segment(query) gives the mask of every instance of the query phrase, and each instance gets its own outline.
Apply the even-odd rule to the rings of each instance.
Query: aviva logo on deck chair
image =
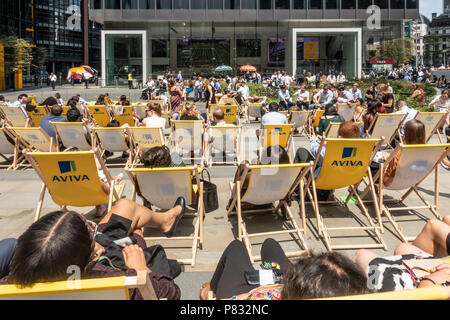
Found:
[[[74,181],[78,182],[79,181],[83,181],[90,180],[90,178],[85,174],[81,174],[67,175],[63,176],[63,174],[67,173],[76,172],[77,170],[76,166],[75,161],[58,161],[58,164],[61,175],[57,176],[57,175],[53,176],[52,182],[66,182],[70,181],[70,182]]]
[[[345,160],[347,159],[356,158],[357,156],[357,148],[349,147],[344,147],[343,149],[342,156],[342,160],[334,160],[331,165],[332,166],[340,167],[347,166],[358,167],[358,166],[362,167],[363,166],[363,162],[359,160]]]

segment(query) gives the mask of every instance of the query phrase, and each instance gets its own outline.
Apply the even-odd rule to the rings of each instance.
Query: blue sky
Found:
[[[443,4],[443,0],[420,0],[420,13],[426,16],[427,17],[431,20],[432,13],[434,12],[438,13],[438,15],[442,13]]]

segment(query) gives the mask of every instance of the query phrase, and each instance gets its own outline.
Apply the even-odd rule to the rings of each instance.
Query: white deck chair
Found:
[[[21,128],[11,127],[10,129],[16,134],[19,139],[23,140],[23,144],[29,146],[30,151],[55,152],[59,151],[58,145],[44,130],[39,127],[37,128]]]
[[[125,277],[125,276],[105,278],[74,280],[68,280],[52,282],[37,283],[31,287],[20,288],[13,284],[3,285],[0,291],[0,300],[95,300],[130,300],[129,289],[137,288],[144,300],[158,300],[151,281],[146,271],[138,271],[136,276]]]
[[[5,118],[8,125],[16,127],[26,127],[30,126],[30,120],[27,115],[26,116],[20,107],[2,106],[0,106],[0,112],[2,112]]]
[[[345,103],[346,104],[338,104],[338,114],[342,116],[345,120],[346,121],[351,121],[353,118],[356,108],[356,104],[351,104],[351,106]]]
[[[445,143],[444,142],[440,134],[438,129],[444,124],[447,116],[447,112],[419,112],[414,119],[421,121],[425,126],[425,136],[427,144],[434,134],[437,134],[440,141],[440,143]]]
[[[131,136],[132,145],[130,149],[130,159],[131,163],[136,164],[140,158],[142,153],[149,149],[157,146],[161,146],[166,145],[165,137],[161,128],[159,127],[129,127],[127,129],[129,138]]]
[[[382,163],[378,172],[374,177],[374,181],[378,183],[379,195],[378,199],[380,210],[386,215],[403,242],[413,241],[415,236],[409,237],[404,235],[403,231],[393,216],[391,212],[424,209],[428,209],[437,219],[442,220],[442,217],[438,214],[439,186],[439,166],[441,162],[447,155],[450,151],[450,144],[430,145],[406,145],[400,144],[396,148],[390,155],[384,164]],[[435,180],[433,193],[434,197],[434,204],[430,204],[420,192],[418,186],[430,175],[432,171],[435,171]],[[383,184],[384,172],[390,162],[399,151],[401,153],[392,183],[388,186]],[[411,206],[389,207],[388,202],[402,203],[413,191],[418,197],[424,205],[422,206]],[[389,200],[383,199],[384,189],[397,191],[402,190],[408,190],[400,199],[395,199]],[[367,189],[360,195],[363,197],[368,193]]]
[[[240,142],[239,144],[241,131],[240,126],[232,126],[228,125],[226,126],[213,126],[208,129],[208,133],[205,139],[207,158],[207,162],[210,167],[214,164],[233,164],[237,165],[239,162]]]
[[[308,121],[310,114],[311,116],[311,111],[293,111],[292,110],[291,115],[290,123],[294,125],[294,129],[297,129],[299,133],[297,134],[300,135],[303,133],[307,136],[308,134]]]
[[[305,206],[303,200],[300,205],[302,222],[302,227],[300,228],[295,220],[291,210],[286,202],[300,183],[301,185],[300,190],[301,194],[300,198],[304,200],[304,187],[303,180],[308,171],[311,174],[312,163],[308,164],[301,164],[254,166],[247,165],[240,179],[236,183],[230,182],[230,188],[232,192],[232,201],[228,211],[228,215],[236,213],[238,218],[238,237],[240,241],[244,240],[251,261],[261,260],[260,256],[253,256],[250,238],[255,237],[264,237],[283,234],[291,234],[297,236],[304,250],[285,253],[289,257],[301,255],[308,248],[302,234],[306,234]],[[287,219],[283,224],[282,230],[253,233],[248,233],[247,226],[243,218],[243,214],[255,213],[267,211],[276,212],[282,208],[286,213]],[[278,206],[260,210],[242,210],[242,203],[244,202],[256,205],[271,204],[279,200]],[[247,179],[249,185],[244,192],[243,188]]]
[[[375,118],[368,129],[369,135],[366,135],[366,137],[376,139],[385,138],[383,144],[391,145],[390,144],[397,134],[402,139],[400,132],[400,129],[403,123],[406,118],[406,114],[383,114],[377,113]]]
[[[260,103],[252,103],[248,105],[247,110],[247,122],[250,123],[250,117],[261,119],[262,117],[262,104]]]
[[[66,148],[66,150],[76,148],[80,151],[87,151],[92,149],[92,146],[89,144],[85,134],[87,132],[91,138],[92,142],[92,135],[88,128],[84,124],[80,122],[51,122],[51,126],[52,125],[56,134],[57,139],[61,141]]]
[[[339,128],[342,123],[338,123],[330,122],[328,127],[325,132],[325,137],[328,138],[338,138],[338,132]],[[355,123],[359,126],[363,124],[359,122],[358,122]]]
[[[133,109],[136,114],[142,119],[144,119],[146,116],[146,112],[147,106],[145,105],[133,105]]]
[[[190,264],[195,267],[197,248],[202,246],[203,240],[203,218],[204,214],[203,193],[203,182],[197,185],[193,185],[193,179],[195,176],[196,181],[200,181],[197,165],[192,167],[154,168],[155,169],[126,168],[126,171],[134,185],[132,200],[136,202],[136,194],[138,189],[141,196],[153,205],[163,210],[168,210],[172,208],[178,197],[184,197],[187,205],[192,205],[194,201],[194,193],[198,191],[197,209],[195,214],[190,214],[186,213],[184,217],[190,216],[194,218],[194,230],[192,236],[175,236],[170,238],[164,237],[145,237],[145,240],[160,241],[164,240],[171,241],[192,241],[192,254],[190,259],[177,259],[180,264]]]
[[[93,128],[95,144],[101,151],[103,158],[106,151],[115,152],[126,152],[130,149],[127,143],[127,138],[125,134],[125,129],[120,127],[107,127],[103,128],[97,127],[98,128]]]
[[[170,138],[172,150],[178,153],[185,161],[203,164],[204,160],[203,125],[203,120],[177,120],[172,122],[172,130]]]

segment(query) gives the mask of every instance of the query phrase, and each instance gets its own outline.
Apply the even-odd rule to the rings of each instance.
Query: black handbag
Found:
[[[208,213],[216,210],[219,208],[217,187],[216,184],[212,183],[211,180],[209,171],[204,168],[201,174],[200,181],[203,182],[203,198],[205,213]],[[198,197],[199,187],[195,195],[195,200],[193,204],[196,208],[198,204]],[[208,180],[204,180],[204,172],[208,173]]]

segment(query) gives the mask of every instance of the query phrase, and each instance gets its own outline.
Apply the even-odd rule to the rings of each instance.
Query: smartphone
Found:
[[[281,282],[282,275],[281,274],[278,270],[258,270],[254,271],[249,271],[244,273],[246,280],[249,285],[270,285]]]

